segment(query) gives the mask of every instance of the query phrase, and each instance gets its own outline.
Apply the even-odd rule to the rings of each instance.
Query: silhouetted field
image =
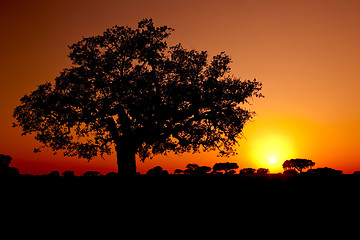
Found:
[[[116,176],[74,177],[23,176],[0,178],[2,204],[8,209],[22,215],[35,216],[41,214],[52,219],[65,217],[76,224],[78,216],[91,222],[93,218],[100,219],[105,215],[109,216],[116,214],[129,221],[141,221],[140,217],[147,219],[145,225],[160,217],[162,222],[167,222],[167,218],[178,219],[186,218],[186,222],[193,224],[199,224],[196,219],[205,219],[210,222],[215,221],[220,222],[234,218],[249,219],[256,221],[272,221],[269,215],[280,216],[285,223],[289,217],[293,219],[297,216],[306,216],[309,222],[315,217],[332,216],[334,212],[349,214],[358,208],[360,177],[355,175],[325,176],[307,176],[303,175],[291,176],[270,174],[265,175],[243,176],[239,175],[227,176],[188,176],[184,175],[154,176],[143,175],[130,178],[124,178]],[[171,225],[171,221],[166,224]]]
[[[288,175],[280,174],[267,174],[265,175],[222,175],[192,176],[182,175],[152,176],[140,175],[135,177],[125,178],[117,176],[67,177],[38,176],[22,175],[14,177],[0,178],[1,187],[2,191],[10,192],[18,194],[57,194],[62,196],[71,195],[75,196],[88,195],[95,197],[108,194],[115,194],[150,195],[171,195],[186,196],[192,194],[198,196],[220,196],[235,195],[244,196],[274,194],[287,195],[330,194],[352,193],[357,194],[360,186],[360,176],[344,174],[336,176]]]

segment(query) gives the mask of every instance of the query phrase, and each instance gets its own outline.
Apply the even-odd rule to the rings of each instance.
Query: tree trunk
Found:
[[[129,139],[125,139],[124,141],[120,141],[116,146],[115,148],[117,153],[117,157],[118,173],[121,176],[135,176],[136,174],[136,160],[135,162],[136,148],[134,142]]]

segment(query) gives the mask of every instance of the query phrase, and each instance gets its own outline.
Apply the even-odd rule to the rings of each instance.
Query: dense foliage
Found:
[[[223,52],[208,61],[208,55],[206,51],[187,50],[180,44],[168,48],[166,40],[173,30],[167,26],[155,27],[151,19],[145,19],[138,24],[138,29],[116,26],[108,29],[101,35],[84,38],[70,47],[71,67],[63,70],[53,83],[49,82],[41,85],[34,91],[21,98],[21,103],[14,111],[15,125],[22,129],[23,135],[33,133],[38,141],[42,143],[42,147],[49,147],[55,151],[63,150],[64,155],[81,157],[89,160],[98,155],[111,154],[114,145],[118,158],[119,171],[135,173],[135,153],[143,160],[158,154],[166,154],[169,150],[176,153],[218,150],[221,155],[235,154],[234,147],[240,137],[245,123],[255,114],[243,106],[253,97],[262,97],[260,91],[262,87],[261,83],[255,80],[243,80],[230,74],[230,57]]]

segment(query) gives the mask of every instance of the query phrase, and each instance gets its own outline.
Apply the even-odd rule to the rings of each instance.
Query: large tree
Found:
[[[14,116],[17,122],[13,125],[22,128],[22,135],[33,133],[38,141],[42,143],[41,148],[48,147],[56,152],[62,149],[65,156],[77,156],[90,160],[99,155],[110,154],[115,149],[117,154],[118,172],[125,175],[136,174],[135,154],[142,160],[158,154],[166,154],[169,150],[177,153],[207,151],[218,149],[221,155],[235,154],[234,146],[241,135],[244,125],[255,114],[244,106],[253,97],[262,97],[260,91],[262,87],[261,83],[255,80],[242,80],[230,74],[230,57],[223,52],[208,61],[207,51],[185,50],[181,44],[169,47],[165,41],[173,30],[166,26],[155,27],[151,19],[145,19],[139,22],[137,29],[116,26],[108,29],[101,35],[85,38],[70,46],[71,67],[63,70],[53,83],[48,82],[41,85],[35,90],[21,98],[21,104],[14,109]]]

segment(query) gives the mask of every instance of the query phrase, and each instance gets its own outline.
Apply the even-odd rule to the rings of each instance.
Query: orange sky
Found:
[[[103,172],[116,171],[115,156],[95,160],[89,163],[85,160],[76,158],[65,158],[60,154],[53,156],[49,150],[35,155],[31,150],[39,145],[31,136],[21,137],[20,130],[11,128],[13,110],[23,95],[36,89],[37,85],[54,79],[62,69],[69,66],[67,46],[80,40],[82,36],[90,36],[100,34],[107,28],[116,24],[136,27],[138,21],[145,17],[154,19],[155,24],[173,27],[175,31],[167,42],[171,45],[181,42],[186,49],[208,50],[210,56],[225,50],[233,59],[232,73],[243,78],[256,78],[264,84],[263,89],[264,99],[256,99],[251,107],[258,114],[244,129],[245,139],[241,139],[237,157],[217,158],[215,153],[192,154],[161,156],[137,164],[138,171],[144,173],[153,166],[160,165],[171,172],[176,168],[184,169],[187,163],[212,166],[215,162],[236,161],[240,167],[267,167],[272,172],[279,172],[283,161],[290,158],[307,158],[316,162],[316,166],[342,169],[346,174],[360,169],[360,148],[358,138],[360,134],[360,0],[329,0],[261,1],[251,0],[195,1],[114,1],[106,0],[26,1],[0,0],[0,153],[13,156],[13,166],[20,168],[20,172],[41,174],[56,170],[74,170],[78,175],[90,169]],[[278,159],[273,165],[267,161],[272,155]]]

